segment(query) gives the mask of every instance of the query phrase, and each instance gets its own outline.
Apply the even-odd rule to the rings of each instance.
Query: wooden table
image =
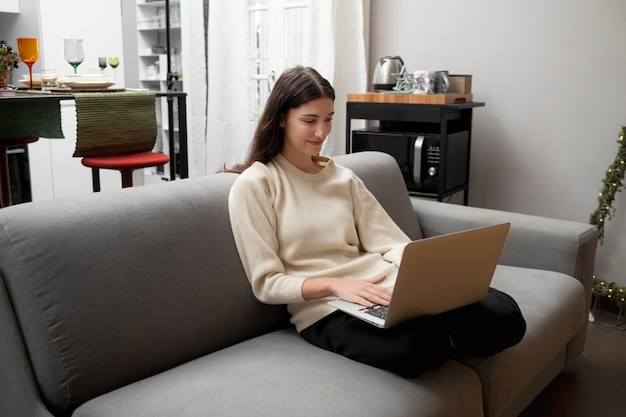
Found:
[[[186,105],[187,92],[167,91],[154,93],[157,98],[166,98],[168,103],[168,110],[169,126],[173,126],[173,105],[175,99],[178,105],[179,151],[178,156],[175,151],[175,141],[173,128],[169,130],[170,169],[169,180],[175,180],[177,176],[176,168],[179,167],[179,178],[185,178],[189,177],[188,158],[188,147]],[[74,95],[70,93],[50,93],[18,92],[13,96],[0,96],[0,119],[4,118],[6,109],[14,108],[16,103],[23,104],[27,103],[40,104],[44,103],[51,104],[57,104],[65,100],[74,100]],[[10,205],[10,181],[8,173],[8,166],[2,165],[0,175],[0,186],[2,190],[0,205],[2,207]],[[24,122],[20,128],[20,137],[48,137],[50,129],[46,129],[36,125]],[[10,147],[16,136],[11,137],[6,131],[0,130],[0,142],[4,141]],[[53,137],[64,138],[59,126],[59,134]],[[8,197],[5,196],[8,189]],[[60,111],[58,117],[60,118]]]

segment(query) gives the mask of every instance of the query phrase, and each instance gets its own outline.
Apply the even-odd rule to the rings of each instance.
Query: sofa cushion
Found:
[[[486,415],[515,416],[521,412],[529,400],[535,397],[563,367],[565,363],[565,355],[564,348],[569,340],[576,334],[586,321],[584,289],[581,283],[567,275],[556,272],[526,268],[498,265],[491,285],[511,295],[518,303],[527,323],[527,332],[521,342],[517,345],[489,358],[464,358],[463,362],[476,371],[483,383]]]
[[[167,183],[9,207],[0,211],[0,272],[12,300],[38,385],[46,404],[56,412],[70,410],[85,401],[110,390],[288,324],[284,307],[263,305],[254,298],[237,254],[230,227],[227,206],[228,193],[235,176],[230,173]]]
[[[173,416],[202,417],[209,415],[228,417],[254,416],[259,417],[294,416],[306,417],[333,416],[384,417],[405,416],[436,417],[461,417],[482,416],[481,388],[478,378],[471,370],[455,361],[449,361],[436,371],[423,373],[418,379],[403,379],[394,374],[353,361],[310,345],[292,330],[283,330],[261,336],[201,358],[161,374],[116,390],[87,402],[75,411],[73,417],[117,417],[122,416],[169,417]]]

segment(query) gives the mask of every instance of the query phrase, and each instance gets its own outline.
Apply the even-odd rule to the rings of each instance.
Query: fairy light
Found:
[[[626,288],[618,286],[613,282],[608,282],[604,280],[599,279],[596,275],[593,275],[592,280],[593,280],[592,293],[594,297],[599,298],[605,298],[612,301],[616,303],[617,307],[622,308],[626,305]]]
[[[622,126],[618,142],[619,146],[616,157],[612,164],[607,168],[604,180],[602,181],[603,187],[598,193],[598,207],[590,216],[590,223],[596,226],[600,233],[599,235],[600,243],[603,244],[604,231],[607,221],[611,219],[615,212],[613,204],[616,194],[623,185],[626,171],[626,144],[624,140],[626,136],[626,127]],[[596,300],[600,298],[605,298],[614,302],[620,309],[620,313],[626,304],[626,289],[618,286],[613,282],[608,282],[605,280],[601,280],[595,275],[593,275],[593,282],[592,293]]]
[[[620,188],[622,187],[626,170],[626,148],[624,145],[624,138],[626,135],[626,127],[622,126],[618,142],[620,146],[616,157],[614,161],[608,168],[603,182],[604,186],[598,193],[598,207],[590,216],[590,223],[596,226],[600,233],[599,238],[602,245],[604,237],[604,230],[607,220],[611,220],[615,212],[613,205],[616,193],[620,192]]]

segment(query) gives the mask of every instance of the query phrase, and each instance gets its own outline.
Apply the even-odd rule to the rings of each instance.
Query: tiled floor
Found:
[[[583,354],[569,365],[519,417],[588,417],[592,416],[613,417],[626,416],[626,332],[624,323],[616,329],[616,315],[598,314],[594,323],[589,323],[586,346]]]

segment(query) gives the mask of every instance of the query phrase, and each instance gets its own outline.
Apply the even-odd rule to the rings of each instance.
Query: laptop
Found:
[[[392,296],[389,306],[375,306],[370,308],[343,300],[334,300],[327,302],[332,306],[380,328],[389,328],[408,319],[445,312],[477,302],[486,296],[507,235],[510,228],[510,223],[503,223],[419,240],[411,242],[404,249],[395,285],[391,288]]]

